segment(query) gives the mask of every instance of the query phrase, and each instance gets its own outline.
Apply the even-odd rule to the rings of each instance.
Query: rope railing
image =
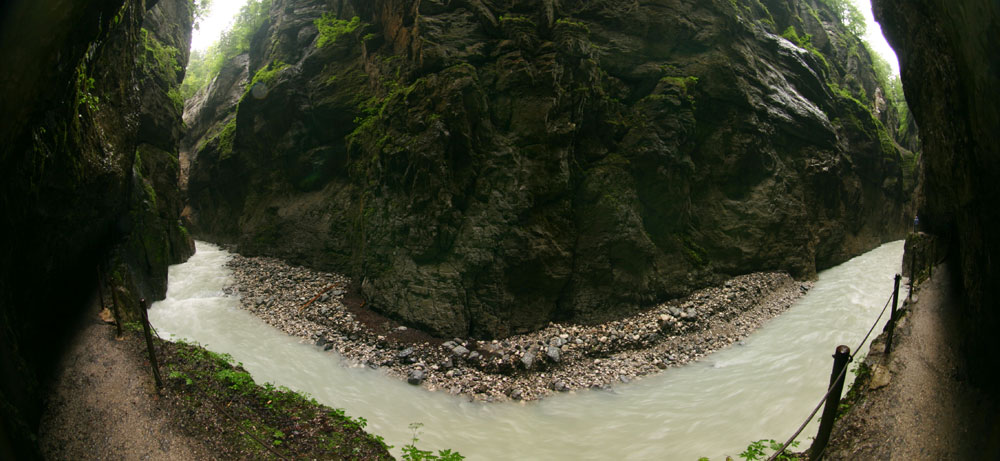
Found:
[[[829,404],[828,402],[832,394],[836,391],[838,401],[843,384],[843,380],[847,370],[846,363],[840,367],[839,373],[832,373],[831,382],[826,392],[812,411],[791,437],[786,440],[779,449],[772,454],[767,461],[773,461],[787,449],[801,433],[823,406],[825,403]],[[853,351],[846,351],[845,354],[849,354],[846,361],[848,363],[853,362],[854,358],[868,340],[874,330],[878,325],[893,299],[898,297],[898,274],[897,277],[897,283],[880,313],[864,337],[858,345]],[[813,459],[818,459],[825,449],[825,441],[820,451]],[[842,353],[841,348],[847,349],[844,345],[838,348],[838,354]],[[894,322],[894,318],[889,320]]]

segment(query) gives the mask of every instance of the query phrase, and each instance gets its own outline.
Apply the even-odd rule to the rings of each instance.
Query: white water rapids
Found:
[[[208,243],[197,242],[197,252],[188,262],[170,267],[167,299],[153,304],[148,317],[160,333],[199,342],[210,350],[228,353],[244,365],[258,383],[269,382],[309,394],[323,404],[344,409],[348,415],[367,418],[369,431],[384,436],[398,457],[400,447],[411,440],[410,422],[423,422],[418,446],[423,449],[452,448],[472,460],[517,459],[621,459],[694,460],[703,455],[718,459],[737,455],[752,441],[763,438],[784,439],[791,435],[826,391],[834,348],[841,343],[855,348],[882,309],[892,289],[894,274],[900,271],[902,241],[890,243],[821,273],[813,289],[782,315],[770,321],[743,342],[713,354],[696,363],[616,386],[612,391],[592,390],[556,395],[538,402],[482,404],[412,386],[371,369],[352,366],[337,355],[286,335],[239,308],[239,299],[223,296],[222,287],[231,282],[229,270],[224,266],[229,254]],[[804,449],[818,427],[814,421],[799,438]],[[873,336],[882,330],[884,317]]]

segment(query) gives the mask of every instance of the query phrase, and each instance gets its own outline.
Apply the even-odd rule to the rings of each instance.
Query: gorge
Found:
[[[315,269],[345,273],[354,281],[353,293],[377,314],[440,338],[462,337],[490,340],[538,330],[553,322],[591,324],[617,319],[746,273],[783,270],[801,281],[907,233],[915,214],[939,243],[936,258],[947,262],[959,284],[964,356],[981,364],[968,370],[970,381],[987,390],[1000,368],[991,335],[1000,318],[986,290],[994,280],[997,156],[997,8],[996,2],[874,1],[875,11],[898,54],[910,114],[844,15],[844,2],[820,0],[701,1],[519,0],[252,0],[246,30],[220,53],[202,88],[183,88],[191,31],[200,3],[186,0],[15,0],[0,7],[2,184],[0,193],[6,238],[0,268],[2,456],[14,459],[38,457],[37,432],[49,381],[95,290],[123,307],[118,322],[139,319],[138,299],[159,300],[167,294],[167,267],[185,260],[195,251],[192,236]]]

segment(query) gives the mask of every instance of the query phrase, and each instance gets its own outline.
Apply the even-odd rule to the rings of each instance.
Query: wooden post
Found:
[[[139,305],[147,348],[156,387],[158,389],[162,388],[162,384],[154,349],[147,313],[146,300],[142,298]]]
[[[891,350],[898,303],[898,294],[901,277],[901,274],[896,274],[894,284],[894,290],[892,300],[892,306],[889,320],[888,321],[888,329],[886,343],[884,352],[887,357],[890,354]]]
[[[810,460],[818,460],[823,453],[831,435],[833,423],[836,418],[843,388],[844,378],[847,364],[850,358],[850,348],[845,345],[840,345],[833,356],[834,362],[830,382],[830,391],[827,397],[821,421],[819,430],[810,450]]]

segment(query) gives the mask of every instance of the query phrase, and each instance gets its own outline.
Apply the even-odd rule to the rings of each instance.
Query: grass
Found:
[[[226,459],[272,459],[280,457],[290,459],[392,459],[388,447],[381,437],[364,432],[367,422],[362,418],[352,418],[340,410],[321,405],[308,396],[266,383],[260,386],[231,356],[211,352],[195,344],[156,340],[157,355],[161,360],[165,378],[163,397],[177,426],[188,435],[204,442],[214,455]],[[134,340],[139,343],[139,335],[133,332]]]

